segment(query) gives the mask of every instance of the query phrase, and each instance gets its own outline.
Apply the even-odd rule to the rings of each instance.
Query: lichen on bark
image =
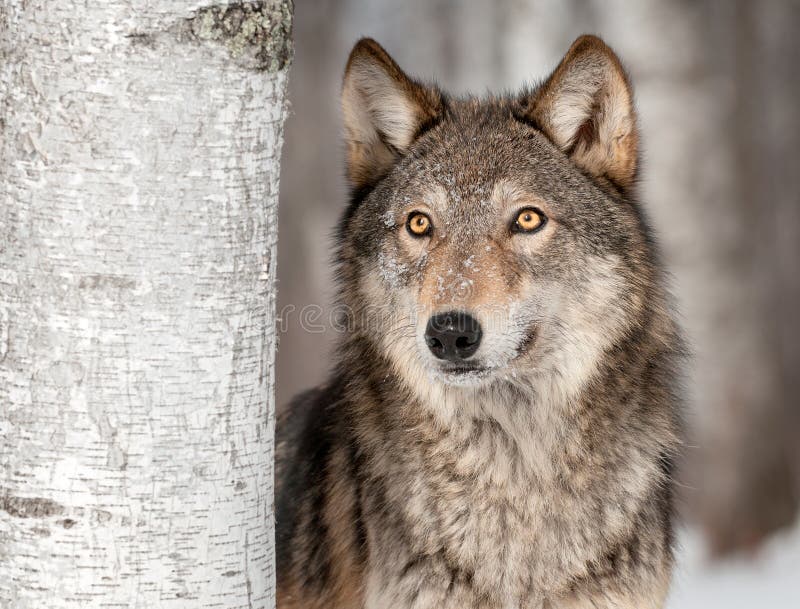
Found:
[[[293,5],[292,0],[265,0],[267,1],[238,2],[201,8],[188,21],[189,29],[193,37],[200,41],[218,43],[226,47],[235,61],[239,64],[252,69],[276,72],[285,68],[291,60],[292,54],[291,36]]]

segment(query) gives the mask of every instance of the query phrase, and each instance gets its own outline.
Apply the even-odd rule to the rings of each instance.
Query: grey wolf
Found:
[[[356,44],[347,63],[342,92],[347,172],[353,195],[337,229],[338,302],[350,313],[351,329],[340,336],[330,381],[296,398],[277,427],[278,609],[655,609],[664,603],[673,563],[673,467],[681,442],[680,364],[683,352],[654,238],[635,193],[639,168],[639,135],[630,81],[615,53],[598,37],[579,37],[553,73],[540,84],[513,95],[459,99],[406,75],[379,44],[366,38]]]

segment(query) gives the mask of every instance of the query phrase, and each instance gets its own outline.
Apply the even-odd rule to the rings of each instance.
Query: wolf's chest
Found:
[[[560,586],[563,571],[580,571],[583,559],[580,546],[587,538],[592,524],[584,501],[556,483],[525,468],[512,448],[495,443],[447,452],[427,453],[406,456],[406,472],[394,480],[403,482],[397,496],[413,554],[426,556],[442,554],[478,588],[497,591],[504,590],[511,597],[530,595],[532,590],[554,589]]]
[[[640,509],[649,489],[647,482],[658,475],[655,462],[617,444],[589,448],[579,430],[561,425],[562,433],[536,431],[558,429],[555,422],[511,430],[489,421],[463,428],[461,433],[426,431],[418,427],[403,438],[387,436],[388,444],[374,463],[375,471],[383,481],[381,502],[374,504],[381,512],[378,552],[398,555],[395,566],[400,574],[419,562],[434,559],[448,578],[467,580],[474,589],[510,600],[557,594],[582,577],[609,552],[609,545],[622,538]]]

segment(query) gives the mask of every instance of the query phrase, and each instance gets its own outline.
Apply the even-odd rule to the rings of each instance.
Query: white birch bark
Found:
[[[0,0],[0,607],[13,609],[110,608],[266,608],[274,606],[272,463],[273,424],[274,292],[277,195],[286,75],[290,58],[291,0],[210,5],[207,0]]]

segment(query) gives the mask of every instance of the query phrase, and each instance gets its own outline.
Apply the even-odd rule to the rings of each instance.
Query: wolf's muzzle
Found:
[[[429,319],[425,333],[425,342],[435,357],[453,362],[459,362],[467,359],[477,351],[482,337],[482,330],[478,321],[468,313],[454,311],[434,315]]]

